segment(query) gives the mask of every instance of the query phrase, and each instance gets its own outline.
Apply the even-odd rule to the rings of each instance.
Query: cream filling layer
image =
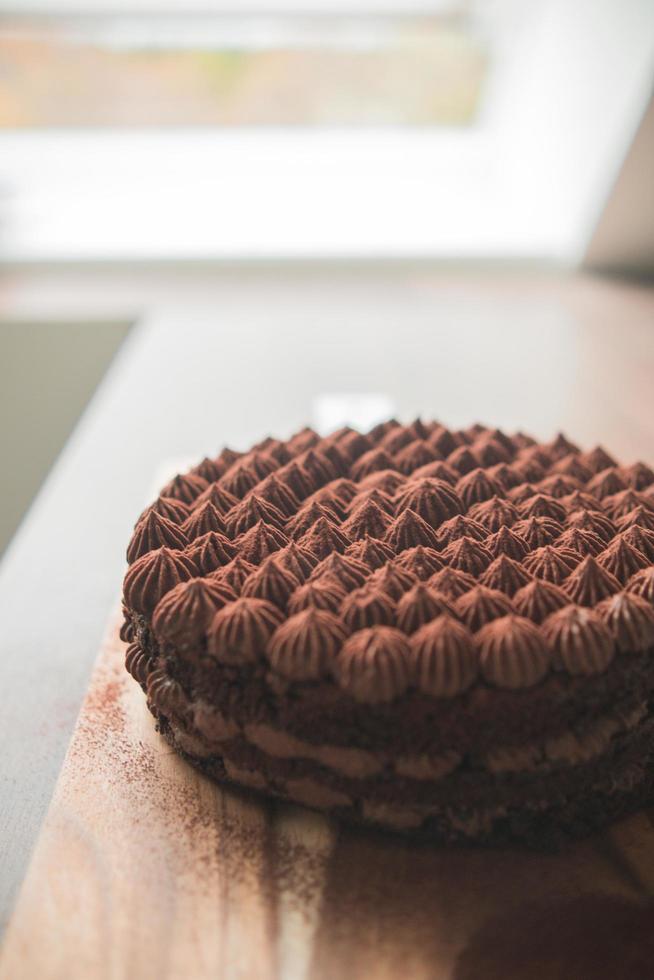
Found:
[[[268,776],[255,769],[245,768],[232,761],[227,753],[221,757],[228,777],[235,782],[255,789],[272,791],[293,802],[326,811],[360,806],[363,819],[370,823],[399,830],[418,829],[429,817],[436,817],[463,836],[472,839],[492,832],[495,821],[507,815],[507,807],[503,805],[467,808],[458,808],[437,803],[420,804],[371,800],[359,795],[355,798],[344,791],[325,784],[320,778],[306,777],[283,780]],[[647,712],[642,706],[624,716],[622,726],[614,719],[602,719],[581,737],[575,736],[582,746],[580,755],[575,757],[577,761],[587,760],[592,747],[604,751],[607,741],[622,728],[634,728]],[[616,774],[611,781],[611,789],[617,791],[633,790],[643,779],[643,770],[636,765]],[[175,737],[181,747],[195,756],[209,757],[214,751],[196,738],[178,730],[175,725]],[[568,743],[566,736],[548,741],[552,757],[557,758],[559,750],[567,754],[576,747]],[[548,801],[534,800],[524,803],[522,808],[535,811],[547,809]]]
[[[553,764],[566,763],[572,765],[581,764],[601,755],[608,747],[614,736],[634,729],[647,714],[647,704],[643,702],[627,713],[616,712],[602,717],[582,732],[570,731],[539,744],[534,743],[515,748],[502,748],[494,749],[482,756],[482,764],[493,773],[525,771],[535,771]]]
[[[440,778],[453,771],[461,761],[461,756],[453,751],[433,756],[424,755],[393,759],[362,749],[328,745],[319,745],[301,740],[285,732],[265,724],[245,725],[243,735],[249,742],[275,758],[294,759],[301,758],[316,762],[348,778],[363,779],[377,775],[390,765],[399,775],[430,781]]]
[[[397,757],[360,748],[312,743],[264,723],[253,723],[240,727],[206,704],[194,712],[194,721],[200,737],[186,733],[175,726],[175,736],[182,749],[199,758],[206,758],[213,754],[223,754],[225,744],[240,736],[273,759],[303,760],[315,762],[341,776],[353,779],[369,779],[383,772],[393,772],[399,777],[431,782],[441,779],[455,771],[462,761],[462,755],[454,751]],[[544,771],[562,763],[575,766],[604,754],[614,736],[634,729],[648,713],[645,701],[628,712],[614,712],[598,719],[582,731],[571,731],[539,743],[530,743],[517,747],[495,748],[479,757],[482,766],[493,774]]]
[[[465,836],[473,838],[492,831],[494,822],[507,814],[507,807],[502,805],[464,809],[458,809],[440,804],[405,804],[364,799],[358,800],[363,818],[370,823],[402,830],[417,829],[428,817],[439,816],[446,824]],[[356,801],[347,794],[312,778],[284,780],[273,790],[294,802],[324,810],[354,806]],[[269,779],[260,772],[238,766],[227,757],[222,757],[228,777],[239,784],[260,790],[269,790],[273,788]],[[612,782],[612,789],[616,791],[631,791],[642,781],[643,771],[637,767],[631,767],[616,775]],[[523,804],[522,808],[536,812],[547,808],[547,801],[534,800]],[[186,742],[187,751],[191,749],[192,743]]]

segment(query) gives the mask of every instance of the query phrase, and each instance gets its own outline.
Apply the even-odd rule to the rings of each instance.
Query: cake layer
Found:
[[[401,783],[377,786],[374,781],[346,784],[328,777],[317,766],[279,775],[273,762],[269,770],[260,758],[212,755],[202,758],[188,752],[195,744],[183,733],[175,733],[164,720],[161,727],[166,738],[197,767],[213,778],[332,813],[351,822],[372,824],[381,828],[404,832],[432,841],[498,843],[514,840],[541,847],[567,836],[581,835],[600,828],[613,819],[651,802],[654,797],[654,759],[652,722],[616,741],[611,753],[587,763],[571,767],[566,780],[547,782],[541,778],[519,791],[516,786],[496,779],[478,788],[480,792],[462,800],[449,793],[442,799],[412,800]]]
[[[634,745],[642,746],[654,731],[654,719],[641,708],[624,720],[597,722],[595,731],[579,736],[571,732],[568,741],[579,751],[536,766],[499,772],[467,758],[434,760],[433,778],[425,778],[425,770],[399,772],[406,762],[425,763],[421,758],[388,760],[381,771],[355,774],[304,756],[293,757],[274,755],[240,736],[209,745],[195,733],[163,717],[159,719],[162,728],[172,733],[177,744],[187,753],[201,760],[222,757],[243,772],[258,772],[274,783],[304,779],[316,782],[351,799],[366,798],[380,802],[392,802],[398,799],[418,805],[450,803],[468,807],[491,801],[505,805],[523,804],[540,796],[552,798],[558,793],[575,793],[587,787],[589,777],[608,768],[619,770],[624,753],[632,751]],[[546,753],[549,746],[542,746],[539,751]]]
[[[453,699],[437,699],[408,694],[400,704],[365,706],[342,698],[334,686],[324,682],[294,686],[292,699],[283,691],[271,690],[265,674],[230,671],[220,667],[188,664],[147,655],[142,682],[159,663],[175,683],[178,697],[186,702],[183,710],[192,714],[199,703],[212,707],[222,719],[240,728],[252,724],[266,724],[300,740],[337,747],[382,750],[396,755],[480,752],[494,746],[504,748],[567,735],[573,725],[580,729],[611,712],[629,712],[635,703],[654,691],[654,650],[616,657],[606,671],[593,677],[575,678],[555,673],[536,687],[518,692],[499,692],[479,687]]]

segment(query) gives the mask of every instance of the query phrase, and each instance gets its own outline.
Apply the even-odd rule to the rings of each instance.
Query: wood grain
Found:
[[[650,977],[654,943],[654,832],[650,815],[640,813],[600,836],[552,856],[521,851],[429,848],[386,835],[342,828],[310,810],[262,802],[248,795],[214,786],[175,756],[155,732],[140,690],[123,669],[124,648],[113,626],[101,651],[55,793],[7,934],[0,965],[1,979],[78,980],[161,978],[292,980],[347,978],[464,979]]]

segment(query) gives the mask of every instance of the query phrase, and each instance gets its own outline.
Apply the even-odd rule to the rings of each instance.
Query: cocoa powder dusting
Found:
[[[295,837],[289,839],[275,817],[282,805],[264,801],[245,790],[215,785],[180,757],[158,732],[146,707],[145,697],[124,669],[124,644],[112,638],[99,659],[69,750],[68,761],[75,774],[75,786],[82,782],[85,794],[101,794],[121,816],[120,832],[126,837],[125,854],[139,853],[141,862],[155,875],[157,861],[188,887],[210,896],[218,886],[223,901],[245,884],[263,896],[273,915],[278,897],[283,891],[287,905],[302,911],[321,887],[325,859]],[[61,788],[64,795],[72,790],[64,783]],[[134,869],[126,866],[125,872],[133,874]]]

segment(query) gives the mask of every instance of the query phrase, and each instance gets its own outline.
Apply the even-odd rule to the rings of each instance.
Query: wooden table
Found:
[[[600,441],[626,459],[654,459],[654,293],[644,287],[554,276],[444,275],[417,268],[387,273],[234,274],[213,280],[188,278],[147,298],[148,313],[121,353],[0,568],[0,620],[3,624],[0,689],[10,692],[1,713],[0,878],[6,908],[16,893],[59,771],[105,617],[120,582],[123,546],[157,463],[170,455],[199,454],[226,441],[246,445],[269,429],[284,434],[310,416],[313,395],[332,390],[385,391],[393,398],[401,415],[432,414],[456,426],[480,418],[546,436],[561,427],[584,444]],[[195,956],[195,976],[480,976],[507,976],[566,976],[538,966],[566,953],[568,976],[585,976],[576,965],[592,954],[598,962],[591,976],[647,976],[628,959],[652,933],[649,898],[654,877],[649,818],[642,814],[562,857],[420,849],[377,835],[342,831],[302,811],[264,806],[208,785],[159,745],[110,636],[93,683],[8,934],[2,968],[7,976],[181,976],[184,957]],[[0,291],[0,307],[27,315],[31,309],[19,281]],[[64,279],[46,282],[39,303],[69,295]],[[126,729],[101,706],[113,697]],[[75,755],[84,732],[85,766]],[[166,814],[162,827],[152,825],[154,814]]]

